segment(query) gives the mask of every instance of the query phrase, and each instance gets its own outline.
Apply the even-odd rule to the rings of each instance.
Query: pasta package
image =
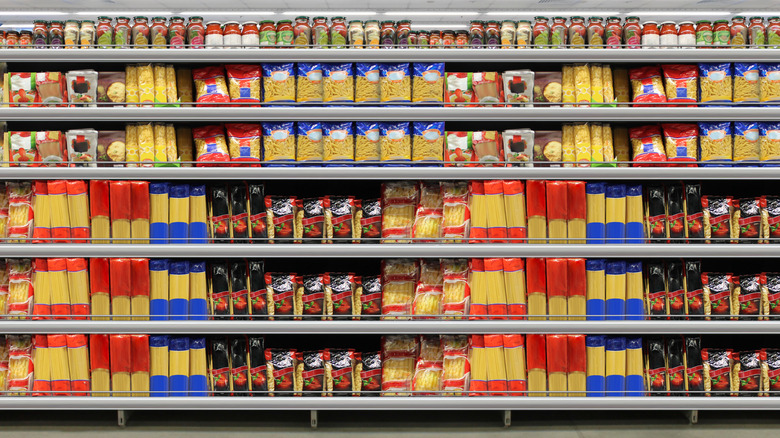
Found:
[[[238,123],[236,124],[226,124],[225,129],[227,134],[228,144],[228,149],[231,161],[242,162],[257,162],[261,161],[261,140],[262,128],[260,124]]]
[[[154,100],[156,104],[162,104],[160,105],[154,105],[159,107],[168,105],[161,105],[168,103],[166,69],[165,65],[161,64],[156,64],[153,66],[154,82]]]
[[[764,242],[767,243],[777,243],[777,239],[780,239],[780,211],[780,198],[773,196],[764,196],[762,199],[762,226]]]
[[[532,92],[528,92],[532,98],[533,102],[556,103],[557,105],[550,106],[560,106],[562,99],[562,71],[556,71],[548,72],[544,71],[533,72],[532,83]],[[507,101],[511,101],[506,91],[505,89],[505,96]]]
[[[508,167],[532,167],[534,155],[534,131],[530,129],[517,129],[513,130],[507,130],[502,133],[503,147],[504,155],[508,163],[507,164]]]
[[[574,64],[573,69],[575,100],[578,103],[590,103],[592,98],[592,85],[589,64]]]
[[[660,129],[657,125],[646,125],[644,126],[630,128],[629,133],[633,154],[633,166],[638,167],[650,165],[645,162],[662,162],[667,160],[663,140]]]
[[[413,63],[412,102],[443,102],[445,66],[444,63]]]
[[[615,100],[622,103],[631,102],[629,74],[628,70],[624,69],[615,69],[613,72],[613,80]]]
[[[413,223],[412,237],[421,242],[434,242],[442,236],[443,208],[443,195],[438,182],[424,182],[420,184],[420,202],[417,208],[414,225]]]
[[[755,63],[734,63],[734,75],[733,102],[758,102],[760,96],[759,73],[759,65]]]
[[[355,154],[353,128],[353,122],[337,122],[331,123],[327,122],[322,124],[323,142],[323,160],[326,162],[342,162],[341,165],[348,165],[343,162],[353,162],[355,159]]]
[[[733,67],[731,63],[699,63],[700,89],[700,97],[699,101],[703,103],[713,103],[732,102],[732,78],[733,74],[732,69]]]
[[[380,102],[411,102],[411,90],[410,67],[410,63],[390,63],[390,64],[380,64]]]
[[[194,128],[192,130],[195,146],[197,166],[203,166],[210,162],[225,162],[230,160],[230,157],[223,127],[220,125],[210,125]]]
[[[706,348],[701,350],[701,354],[703,365],[704,389],[706,392],[705,396],[730,396],[732,387],[732,367],[734,366],[732,354],[732,350],[726,349],[720,349]]]
[[[297,89],[297,102],[323,102],[323,69],[321,64],[317,63],[297,63],[297,75],[296,79]]]
[[[383,319],[389,320],[402,319],[409,319],[419,274],[419,262],[415,260],[401,259],[386,259],[381,262],[381,280],[383,285],[382,298],[382,311]]]
[[[380,199],[367,199],[360,202],[359,222],[360,228],[359,232],[362,243],[378,243],[381,236],[382,218],[382,205]],[[365,284],[365,276],[364,281]]]
[[[663,68],[666,97],[668,102],[680,102],[693,103],[697,102],[698,94],[698,71],[696,65],[668,64],[661,67]]]
[[[575,161],[579,163],[578,167],[590,167],[590,163],[592,154],[591,132],[588,123],[575,123],[573,126]]]
[[[629,72],[633,97],[633,102],[638,103],[646,102],[651,103],[667,102],[666,95],[664,89],[660,68],[656,66],[646,66],[648,67],[633,68]]]
[[[596,103],[604,103],[604,80],[602,66],[599,64],[589,64],[590,71],[591,91],[591,102]]]
[[[380,162],[380,137],[381,139],[380,123],[374,122],[356,122],[355,139],[355,161],[365,161]]]
[[[780,63],[761,63],[759,67],[760,76],[759,80],[760,92],[760,102],[780,102]]]
[[[467,182],[442,182],[441,187],[442,192],[443,212],[442,237],[450,239],[457,239],[451,242],[462,243],[462,239],[466,238],[469,234],[470,215],[469,204],[469,186]]]
[[[562,65],[561,84],[561,100],[564,104],[568,103],[572,103],[576,102],[575,91],[573,65]],[[563,105],[566,106],[573,106],[571,105]]]
[[[428,162],[441,163],[443,159],[445,124],[444,122],[413,122],[412,127],[413,132],[412,145],[412,160],[416,162]]]
[[[733,203],[731,196],[716,196],[704,195],[702,199],[704,234],[707,243],[729,243],[730,239],[734,237],[732,227]]]
[[[382,225],[382,238],[384,243],[388,243],[405,242],[398,239],[410,239],[419,195],[417,185],[411,182],[387,182],[382,185],[382,202],[383,206]]]
[[[760,158],[761,148],[759,124],[755,122],[734,122],[733,149],[733,160],[736,162],[748,162],[757,163]]]
[[[295,161],[296,157],[295,136],[295,122],[277,122],[275,123],[267,123],[263,124],[263,154],[265,163],[284,162],[290,162]],[[268,164],[272,166],[277,166],[280,164]]]
[[[780,161],[780,123],[776,122],[759,122],[760,146],[760,160],[762,163],[770,161],[772,162],[776,162]],[[735,154],[736,152],[736,142],[735,144]]]
[[[354,102],[354,64],[350,63],[327,63],[322,65],[323,102],[327,103],[332,102]]]
[[[415,294],[412,304],[412,312],[415,316],[414,319],[438,319],[442,312],[443,290],[443,272],[440,263],[438,259],[421,261],[420,277],[416,287]]]
[[[380,80],[380,65],[373,63],[356,63],[355,92],[355,102],[379,102],[381,93]]]
[[[666,156],[668,161],[677,162],[696,161],[698,153],[698,124],[666,123],[662,125],[664,135]],[[688,164],[681,163],[676,166],[696,167],[696,164]]]
[[[409,396],[409,392],[412,388],[412,384],[415,371],[415,360],[417,357],[419,346],[418,340],[416,336],[404,335],[387,335],[382,338],[382,396]]]
[[[472,73],[446,73],[446,80],[445,101],[447,102],[447,106],[465,106],[478,106],[476,105],[470,105],[468,103],[477,102],[472,83]]]
[[[411,161],[412,155],[412,148],[410,126],[410,122],[399,122],[395,123],[380,123],[380,160],[383,162],[398,162]]]
[[[313,162],[318,163],[323,161],[323,131],[321,122],[298,122],[296,127],[297,131],[296,140],[296,161],[303,162]]]
[[[462,395],[462,392],[467,390],[469,386],[470,366],[468,354],[470,344],[468,336],[462,335],[442,335],[443,351],[443,363],[442,390],[445,391],[445,395]],[[519,363],[512,363],[512,361],[506,360],[511,364],[507,366],[510,370],[521,369],[516,373],[508,374],[508,378],[510,377],[519,379],[524,378],[525,372],[525,368]],[[519,362],[524,363],[524,349],[522,345],[518,348],[513,348],[513,350],[520,350],[518,354],[510,356],[513,359],[520,358]],[[519,335],[520,340],[522,343],[522,336]],[[518,383],[525,383],[524,379],[522,381]]]
[[[262,73],[259,65],[237,64],[229,64],[225,66],[227,75],[230,100],[231,102],[258,103],[261,101],[261,87],[260,82]]]
[[[264,102],[295,102],[296,97],[295,72],[293,63],[263,63],[262,68]]]
[[[354,243],[355,233],[354,218],[356,214],[355,201],[353,197],[341,196],[330,196],[325,198],[323,202],[325,222],[325,230],[328,243]]]
[[[565,161],[563,155],[563,130],[556,131],[534,131],[533,154],[533,167],[561,167],[560,161]],[[571,135],[572,153],[573,151],[573,131],[571,131]],[[513,161],[508,157],[508,161]]]
[[[230,102],[230,97],[227,85],[225,81],[224,70],[221,66],[211,66],[195,69],[192,71],[197,97],[196,101],[198,104],[217,103],[225,103]],[[142,71],[139,66],[139,87],[142,75]],[[144,102],[142,89],[141,97],[141,101]],[[198,105],[201,106],[210,106],[208,105]]]
[[[476,72],[471,74],[471,87],[473,91],[475,101],[483,105],[478,106],[496,107],[505,106],[500,102],[504,102],[503,93],[503,89],[501,81],[501,75],[496,72]]]
[[[731,167],[729,163],[733,160],[732,143],[732,126],[731,122],[703,122],[699,124],[699,137],[700,157],[702,162],[708,162],[701,165],[707,167]]]

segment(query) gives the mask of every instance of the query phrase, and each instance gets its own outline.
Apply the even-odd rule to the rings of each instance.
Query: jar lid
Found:
[[[534,17],[534,20],[543,20],[547,21],[549,19],[546,17],[542,16],[541,16]]]
[[[339,16],[337,17],[333,17],[332,16],[331,21],[342,20],[346,20],[346,18],[344,17]]]
[[[131,19],[128,17],[120,16],[122,17],[116,17],[116,21],[123,20],[129,21]]]
[[[700,24],[706,23],[707,24],[711,24],[711,21],[707,20],[699,20],[695,23]]]
[[[309,17],[307,16],[299,16],[295,19],[296,21],[301,20],[307,20],[308,22]]]
[[[179,16],[173,16],[172,18],[171,16],[171,21],[175,20],[179,20],[184,21],[184,18]]]
[[[276,24],[291,24],[292,22],[292,20],[281,20]]]
[[[94,21],[90,20],[85,20],[81,21],[81,24],[87,23],[92,24],[94,25]]]
[[[556,16],[552,18],[554,19],[552,20],[561,20],[566,21],[566,17]],[[574,18],[578,18],[576,17],[571,17]],[[579,18],[581,18],[580,16]]]
[[[159,17],[153,17],[153,21],[166,21],[166,18],[165,17],[161,17],[157,16]]]
[[[752,21],[757,20],[761,20],[763,23],[763,17],[757,16],[753,16],[755,17],[750,17],[749,20]]]
[[[621,20],[620,17],[612,16],[608,17],[607,18],[608,21],[616,20],[620,21]]]
[[[686,25],[692,25],[695,23],[692,21],[684,21],[679,23],[679,26]]]
[[[728,23],[728,20],[717,20],[715,21],[713,22],[715,23]]]
[[[109,21],[109,23],[112,19],[112,18],[104,16],[100,16],[96,18],[100,21]],[[36,20],[36,22],[39,22],[43,20],[41,20]]]
[[[659,24],[657,22],[653,21],[645,21],[644,24],[645,25],[651,24],[655,25]]]
[[[214,24],[219,25],[221,26],[221,22],[217,21],[210,21],[206,23],[207,26],[216,25]]]
[[[386,21],[382,21],[381,23],[383,26],[388,24],[390,25],[394,25],[395,23],[394,21],[390,20]]]
[[[629,20],[637,20],[638,22],[639,18],[640,17],[634,16],[630,16],[626,17],[627,22]]]
[[[353,20],[349,21],[350,26],[355,23],[358,23],[362,25],[364,23],[360,20]]]
[[[327,17],[319,16],[312,18],[315,20],[323,20],[327,21]]]
[[[199,16],[193,16],[189,18],[190,21],[194,20],[198,20],[202,21],[203,19],[203,17]]]
[[[262,24],[260,25],[265,24],[274,24],[274,21],[272,20],[264,20],[260,22]]]
[[[492,24],[498,25],[499,23],[499,21],[495,20],[490,20],[487,22],[489,25]]]
[[[512,20],[503,20],[502,23],[503,24],[509,23],[514,24],[516,23]]]
[[[49,23],[53,24],[57,24],[62,25],[63,23],[63,22],[58,20],[54,20]]]
[[[237,25],[240,23],[237,21],[228,21],[224,23],[225,26],[230,25]]]
[[[736,16],[732,17],[732,20],[740,20],[744,21],[745,19],[745,17],[743,16]]]
[[[529,24],[532,22],[529,20],[518,20],[517,24],[518,23],[519,24],[520,23],[524,23]]]
[[[257,22],[253,21],[248,21],[241,24],[243,26],[252,25],[257,26]]]
[[[573,16],[572,15],[571,20],[583,20],[584,22],[585,18],[581,16]]]
[[[676,22],[672,21],[665,21],[661,23],[662,26],[671,25],[675,25],[676,27]]]
[[[134,20],[138,21],[139,20],[145,20],[145,21],[149,19],[146,17],[140,16],[136,16],[135,18],[134,16]]]

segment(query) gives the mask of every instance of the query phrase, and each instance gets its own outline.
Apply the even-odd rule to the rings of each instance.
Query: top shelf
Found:
[[[27,62],[42,63],[61,62],[78,63],[113,62],[219,63],[230,62],[469,62],[522,62],[527,63],[568,62],[635,63],[714,62],[777,62],[780,50],[770,49],[553,49],[281,49],[70,49],[0,49],[0,59],[6,62]]]

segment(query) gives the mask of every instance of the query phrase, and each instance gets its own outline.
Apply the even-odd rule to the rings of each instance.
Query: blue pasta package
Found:
[[[355,102],[366,103],[378,103],[380,100],[380,65],[376,63],[356,63],[355,88]]]
[[[700,151],[699,155],[702,162],[701,166],[706,167],[732,167],[733,155],[732,122],[701,122],[699,125],[699,145]]]
[[[427,165],[440,165],[443,161],[444,146],[445,122],[413,122],[412,153],[412,160],[416,163],[427,163]]]
[[[305,163],[308,165],[321,165],[323,158],[323,131],[321,122],[298,122],[296,134],[296,162]]]
[[[733,65],[730,63],[700,63],[699,68],[700,83],[699,90],[699,101],[703,103],[729,103],[733,101],[732,85],[733,75]],[[701,105],[704,106],[723,106],[721,105]]]
[[[755,122],[734,122],[733,133],[733,161],[737,164],[743,166],[757,166],[760,158],[760,143],[759,124]]]
[[[761,63],[759,66],[760,79],[759,77],[760,95],[760,103],[776,103],[780,102],[780,63]]]
[[[391,123],[380,123],[380,159],[385,166],[408,166],[408,164],[402,164],[402,163],[411,161],[411,149],[410,122],[395,122]]]
[[[323,102],[323,87],[322,80],[323,74],[322,65],[318,63],[297,63],[296,68],[296,101],[300,103],[311,102]]]
[[[330,162],[337,162],[330,164],[326,166],[353,166],[349,162],[354,162],[355,158],[354,138],[353,129],[353,122],[337,122],[333,123],[322,123],[323,141],[323,161],[327,163]]]
[[[323,102],[337,102],[342,103],[354,102],[354,63],[322,63],[323,81]]]
[[[278,103],[295,102],[296,93],[295,92],[295,69],[294,63],[262,63],[263,75],[263,92],[264,102],[269,103]]]
[[[271,167],[288,166],[290,162],[294,162],[296,158],[295,137],[295,122],[263,123],[263,154],[266,165]]]
[[[444,83],[445,68],[444,63],[413,63],[412,102],[432,102],[443,103]]]
[[[380,65],[380,100],[383,103],[396,102],[411,102],[411,90],[410,67],[410,63],[386,63]]]
[[[357,121],[355,129],[355,160],[358,162],[372,162],[367,165],[376,165],[380,160],[380,145],[381,131],[379,122],[363,122]]]
[[[759,122],[760,142],[760,157],[761,165],[765,167],[775,167],[780,165],[780,122]],[[771,162],[772,164],[767,164]]]
[[[734,63],[734,70],[733,101],[739,103],[755,103],[759,102],[760,91],[759,82],[759,64],[755,63]]]

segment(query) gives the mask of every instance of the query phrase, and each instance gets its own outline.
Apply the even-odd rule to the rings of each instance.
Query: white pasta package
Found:
[[[6,386],[8,391],[7,395],[27,395],[32,388],[33,371],[32,350],[32,338],[28,335],[9,336],[6,338],[6,347],[8,354],[8,370]]]
[[[443,348],[442,337],[439,335],[422,335],[420,338],[420,353],[416,365],[413,380],[413,387],[414,395],[438,395],[438,392],[442,390],[443,365]]]
[[[424,259],[421,263],[419,280],[416,287],[414,300],[412,306],[412,311],[415,319],[438,319],[442,312],[443,290],[443,275],[440,263],[437,259]]]
[[[381,270],[383,287],[382,292],[382,311],[383,319],[409,319],[409,316],[412,312],[412,304],[414,299],[419,273],[419,265],[417,260],[409,259],[387,259],[382,261]]]
[[[424,182],[420,184],[420,201],[416,212],[412,236],[416,242],[426,242],[430,243],[437,242],[442,237],[443,205],[442,193],[438,182]]]
[[[466,335],[442,335],[443,353],[443,371],[441,388],[445,396],[451,395],[456,396],[462,395],[469,388],[470,372],[469,352],[470,348],[470,338]]]
[[[442,212],[443,216],[442,231],[442,237],[445,238],[445,243],[462,243],[465,238],[469,235],[470,219],[470,211],[469,204],[470,190],[468,182],[442,182],[441,186],[443,207]]]
[[[383,207],[382,226],[382,243],[409,243],[409,240],[412,236],[412,231],[418,199],[418,190],[417,185],[413,182],[387,182],[382,185],[382,203]]]
[[[465,315],[468,315],[470,299],[470,286],[468,280],[469,270],[468,259],[441,259],[442,285],[442,298],[441,309],[445,319],[463,319]]]
[[[412,381],[415,370],[415,361],[417,357],[419,346],[417,337],[412,335],[387,335],[382,338],[382,356],[383,360],[382,369],[382,396],[410,396],[409,392],[412,388]]]

